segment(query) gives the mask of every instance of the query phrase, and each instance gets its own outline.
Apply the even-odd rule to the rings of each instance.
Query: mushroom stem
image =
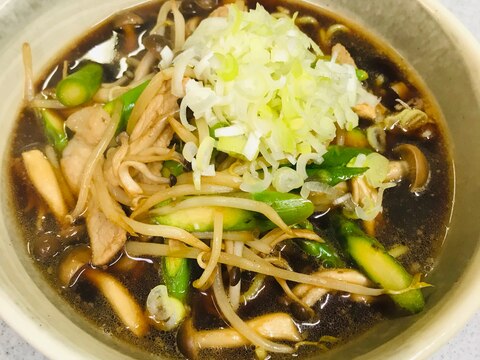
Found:
[[[187,319],[182,325],[179,331],[177,339],[178,345],[183,354],[192,359],[198,358],[199,350],[213,348],[234,348],[252,344],[251,342],[234,329],[230,328],[222,329],[196,331],[194,327],[191,319]],[[285,313],[273,313],[261,316],[251,320],[246,323],[252,330],[265,337],[274,340],[301,341],[302,337],[297,327],[291,317]]]
[[[378,194],[377,190],[369,185],[364,177],[358,178],[356,177],[351,180],[352,192],[352,197],[353,201],[357,204],[361,204],[367,198],[372,200],[373,202],[377,201]]]
[[[55,175],[54,169],[43,153],[39,150],[35,149],[21,153],[22,155],[23,161],[29,178],[35,189],[45,201],[56,218],[60,223],[64,223],[68,211],[59,183]]]
[[[126,327],[134,334],[139,337],[145,335],[148,330],[148,324],[141,308],[125,286],[113,276],[105,272],[96,269],[86,268],[83,274],[91,284],[93,284],[103,295],[110,304],[114,311]]]
[[[126,24],[125,26],[124,24],[125,40],[125,53],[129,53],[135,50],[138,46],[135,28],[135,25],[131,24]]]
[[[310,308],[314,306],[322,297],[328,293],[329,293],[329,290],[327,289],[316,287],[311,287],[309,291],[306,293],[302,299],[302,301],[310,307]]]
[[[298,341],[302,340],[301,336],[290,315],[283,313],[274,313],[261,316],[247,322],[246,324],[263,336],[273,340],[277,340]],[[207,330],[201,331],[197,333],[195,338],[200,349],[220,347],[227,348],[232,348],[251,344],[248,340],[239,334],[236,330],[229,328],[230,329]]]
[[[201,18],[199,16],[195,16],[186,21],[185,29],[187,38],[193,33],[198,26],[200,22]]]
[[[400,160],[398,161],[390,161],[389,166],[389,168],[385,181],[400,181],[407,173],[408,175],[408,164],[406,161]]]
[[[136,32],[136,26],[143,24],[144,20],[136,14],[131,12],[125,12],[127,13],[122,13],[117,16],[114,22],[114,29],[122,29],[124,32],[125,41],[124,42],[124,52],[129,53],[135,50],[138,46]]]
[[[148,330],[148,323],[143,313],[142,309],[134,298],[123,284],[113,276],[103,271],[92,268],[86,265],[91,261],[91,251],[86,245],[79,245],[69,252],[60,263],[58,271],[58,276],[63,286],[70,286],[74,280],[80,276],[84,277],[101,292],[125,326],[137,336],[143,336]],[[84,272],[78,275],[81,269]]]
[[[346,281],[357,284],[366,286],[370,284],[370,281],[364,275],[359,272],[355,270],[349,269],[338,269],[334,270],[319,271],[311,275],[320,277],[327,276],[339,280]],[[310,307],[311,307],[323,297],[327,293],[331,292],[331,290],[306,284],[299,284],[293,289],[293,293],[301,299],[305,303]]]

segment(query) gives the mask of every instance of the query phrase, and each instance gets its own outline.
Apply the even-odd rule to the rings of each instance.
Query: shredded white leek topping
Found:
[[[335,56],[330,59],[324,57],[319,47],[295,25],[294,18],[274,18],[261,6],[247,12],[241,11],[234,5],[229,5],[228,17],[212,17],[204,20],[186,41],[182,52],[173,60],[174,72],[172,80],[172,93],[182,98],[180,109],[180,120],[187,129],[194,130],[195,126],[187,121],[187,108],[191,109],[196,119],[205,119],[210,129],[210,136],[202,140],[192,163],[196,187],[200,185],[201,176],[211,176],[214,172],[211,159],[214,148],[234,156],[254,163],[253,169],[264,168],[259,176],[256,170],[245,175],[242,189],[246,191],[260,191],[272,185],[280,192],[302,187],[305,177],[305,167],[308,161],[321,162],[327,145],[335,138],[336,126],[349,131],[358,125],[358,117],[351,108],[361,103],[377,105],[378,99],[363,89],[353,66],[335,63]],[[297,175],[274,172],[280,171],[279,164],[286,162],[296,165]],[[196,76],[184,80],[187,69]],[[255,164],[261,156],[263,166]],[[298,161],[303,154],[303,161]]]

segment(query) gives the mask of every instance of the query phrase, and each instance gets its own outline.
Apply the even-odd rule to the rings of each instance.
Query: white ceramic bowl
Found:
[[[419,315],[385,322],[347,345],[321,357],[325,358],[394,359],[425,359],[450,337],[479,307],[480,282],[477,277],[480,272],[480,223],[477,219],[477,210],[480,199],[480,151],[478,147],[480,132],[480,52],[477,44],[461,25],[434,0],[310,0],[330,10],[336,11],[361,24],[387,42],[416,69],[436,98],[445,117],[452,142],[456,173],[455,205],[450,229],[437,265],[429,280],[436,287],[428,299],[426,310]],[[40,74],[55,54],[70,44],[87,29],[102,20],[111,12],[138,3],[138,0],[121,0],[102,2],[94,0],[48,2],[17,0],[15,9],[21,11],[8,20],[0,17],[8,25],[0,36],[0,70],[0,117],[3,129],[0,135],[0,150],[2,161],[2,177],[0,235],[0,316],[35,347],[51,359],[131,359],[140,355],[119,342],[92,328],[82,319],[74,315],[68,306],[58,299],[50,288],[36,272],[33,263],[26,254],[23,242],[10,212],[6,186],[6,153],[10,135],[21,101],[23,74],[20,48],[23,41],[28,41],[32,46],[35,74]],[[4,7],[13,6],[6,1]]]

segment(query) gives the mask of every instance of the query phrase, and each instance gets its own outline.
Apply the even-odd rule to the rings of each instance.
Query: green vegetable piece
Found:
[[[180,163],[176,161],[172,160],[168,160],[163,162],[162,174],[164,177],[168,177],[171,175],[177,176],[181,175],[184,171],[184,166]]]
[[[359,81],[366,81],[369,77],[368,73],[365,71],[361,69],[356,69],[356,75]]]
[[[293,226],[293,228],[304,229],[305,229],[309,230],[314,231],[314,229],[313,225],[310,221],[306,220],[305,221],[297,223],[297,224]]]
[[[194,208],[178,210],[169,214],[155,216],[152,220],[154,223],[178,227],[190,232],[198,231],[203,232],[213,231],[213,225],[214,213],[219,210],[223,215],[223,229],[226,231],[236,231],[251,230],[257,228],[257,219],[255,213],[245,210],[233,208],[226,208],[209,206],[198,208]]]
[[[163,279],[167,288],[169,296],[174,297],[185,303],[188,293],[190,282],[190,267],[187,259],[171,257],[163,257],[161,260],[161,268]]]
[[[349,167],[346,166],[352,159],[361,154],[367,155],[373,152],[371,149],[365,148],[331,145],[323,156],[323,161],[320,165],[314,164],[308,165],[306,169],[307,173],[311,180],[319,181],[327,184],[333,186],[343,181],[345,181],[362,174],[368,170],[368,167],[361,168]]]
[[[114,107],[115,101],[120,100],[123,106],[120,121],[116,132],[117,134],[125,130],[127,127],[128,120],[134,107],[136,102],[150,81],[149,79],[141,84],[129,90],[115,99],[105,104],[104,109],[110,114],[112,114]]]
[[[336,167],[321,169],[307,169],[307,174],[309,175],[309,179],[325,183],[331,186],[334,186],[343,181],[345,181],[357,176],[361,175],[369,169],[365,167],[360,168],[340,166],[342,167]]]
[[[237,231],[258,229],[263,232],[269,230],[277,226],[269,220],[257,213],[241,209],[209,206],[204,207],[178,210],[169,214],[163,215],[157,215],[151,219],[154,223],[179,227],[189,232],[198,231],[202,232],[209,231],[213,231],[213,222],[215,210],[223,213],[223,229],[227,231]],[[287,225],[291,225],[303,222],[313,213],[314,207],[312,203],[298,195],[294,194],[269,191],[251,194],[245,193],[239,193],[235,195],[238,197],[248,198],[266,203],[271,206],[279,215]]]
[[[316,165],[317,168],[326,168],[344,166],[348,164],[350,160],[357,156],[361,154],[367,155],[373,151],[367,148],[346,147],[346,146],[333,145],[329,146],[327,152],[323,156],[324,160],[321,165]]]
[[[303,222],[314,213],[314,207],[312,202],[298,195],[290,193],[283,193],[271,191],[262,191],[264,192],[254,193],[250,195],[251,199],[263,202],[271,206],[278,214],[287,225],[291,225]],[[264,220],[260,225],[260,230],[267,230],[276,226],[268,220]]]
[[[308,240],[298,240],[298,244],[304,252],[316,258],[321,262],[324,267],[331,268],[341,268],[345,267],[345,263],[340,257],[337,252],[332,246],[327,243],[322,243],[314,241]]]
[[[90,101],[99,88],[101,84],[103,76],[103,70],[102,66],[96,63],[89,63],[60,81],[57,85],[56,92],[57,99],[64,105],[68,107],[78,106]]]
[[[344,145],[350,147],[365,148],[369,147],[369,143],[366,135],[364,131],[359,128],[355,128],[350,131],[345,132],[345,140]]]
[[[68,143],[68,138],[65,130],[64,119],[58,114],[52,110],[48,109],[44,109],[41,111],[42,121],[43,121],[45,134],[49,142],[54,148],[58,152],[56,153],[61,153]]]
[[[378,240],[365,234],[355,223],[339,215],[333,216],[333,223],[341,244],[345,250],[364,273],[373,281],[381,286],[386,290],[399,291],[407,288],[411,285],[413,278],[401,264],[387,252],[383,245],[378,242]],[[401,308],[411,313],[416,313],[421,311],[424,307],[424,299],[420,289],[414,289],[403,293],[390,295],[393,301]]]

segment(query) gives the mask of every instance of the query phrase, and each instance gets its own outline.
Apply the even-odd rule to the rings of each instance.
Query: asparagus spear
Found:
[[[321,262],[324,267],[331,268],[338,268],[345,267],[345,262],[341,258],[337,252],[332,245],[325,242],[321,243],[320,242],[303,239],[296,240],[296,244],[306,253],[316,258]],[[310,221],[306,220],[306,221],[299,223],[294,226],[296,228],[301,228],[309,230],[314,231],[315,229],[313,225]]]
[[[57,85],[56,92],[57,99],[65,106],[72,107],[81,105],[92,99],[92,98],[99,88],[101,84],[103,75],[103,70],[102,66],[96,63],[89,63],[60,81]]]
[[[188,260],[183,258],[167,257],[163,257],[161,260],[161,264],[162,274],[164,281],[168,291],[169,296],[174,297],[184,303],[188,294],[188,292],[190,281],[190,270]]]
[[[325,183],[331,186],[334,186],[343,181],[346,181],[356,176],[361,175],[369,169],[366,167],[360,167],[362,168],[353,167],[340,166],[336,167],[327,168],[319,169],[307,169],[307,173],[309,177],[309,180],[313,180]]]
[[[224,225],[224,230],[234,231],[249,230],[257,229],[261,231],[266,231],[276,227],[273,223],[254,212],[241,209],[231,208],[221,208],[210,206],[203,206],[205,207],[179,210],[169,214],[156,216],[151,220],[158,224],[176,226],[188,231],[212,231],[213,227],[213,215],[215,211],[220,211],[223,213]],[[314,209],[313,204],[309,201],[296,194],[274,192],[272,191],[265,191],[263,192],[250,194],[244,193],[239,193],[235,196],[244,197],[248,197],[254,200],[266,203],[272,207],[279,215],[287,225],[293,225],[304,221],[313,213]]]
[[[323,156],[323,162],[320,164],[311,164],[307,166],[306,170],[310,180],[318,181],[329,185],[334,186],[341,182],[363,174],[363,173],[369,169],[365,167],[360,168],[354,167],[348,167],[347,165],[352,159],[361,154],[367,155],[373,151],[371,149],[365,148],[331,145]]]
[[[340,257],[336,251],[332,246],[327,243],[322,243],[314,241],[308,240],[298,240],[298,244],[304,252],[316,258],[321,262],[324,267],[333,268],[341,268],[345,267],[345,263]]]
[[[314,211],[314,207],[311,201],[305,199],[298,195],[290,193],[284,193],[272,191],[265,191],[249,194],[251,199],[265,203],[271,206],[278,214],[287,225],[293,225],[305,221],[308,217],[312,215]],[[276,226],[268,220],[264,220],[259,224],[260,230],[268,230]]]
[[[376,239],[367,235],[352,221],[340,215],[337,214],[333,216],[333,223],[340,242],[345,250],[362,271],[372,280],[387,290],[400,291],[406,289],[411,285],[413,278],[401,264],[396,259],[389,255],[381,243]],[[424,300],[423,295],[420,289],[414,289],[403,293],[390,295],[393,301],[401,308],[411,313],[416,313],[422,310],[424,306]]]
[[[115,99],[105,104],[104,108],[110,115],[113,111],[115,101],[120,100],[123,106],[121,118],[117,130],[117,134],[125,130],[127,126],[128,120],[137,100],[148,84],[150,80],[148,80],[129,90]]]
[[[43,122],[45,133],[49,142],[59,154],[61,153],[68,143],[68,138],[65,130],[64,121],[60,115],[53,110],[49,109],[44,109],[40,111]],[[125,130],[127,122],[135,103],[142,92],[148,84],[149,80],[131,89],[114,100],[107,103],[104,108],[107,112],[112,113],[115,101],[120,100],[123,105],[121,119],[117,131],[117,133]],[[179,170],[177,169],[183,165],[173,161],[167,161],[165,166],[172,168],[171,174],[172,172],[176,177]]]
[[[68,142],[68,138],[65,131],[64,120],[57,113],[52,110],[48,109],[43,109],[41,112],[41,116],[43,121],[45,134],[49,142],[54,148],[60,154],[66,146]]]

